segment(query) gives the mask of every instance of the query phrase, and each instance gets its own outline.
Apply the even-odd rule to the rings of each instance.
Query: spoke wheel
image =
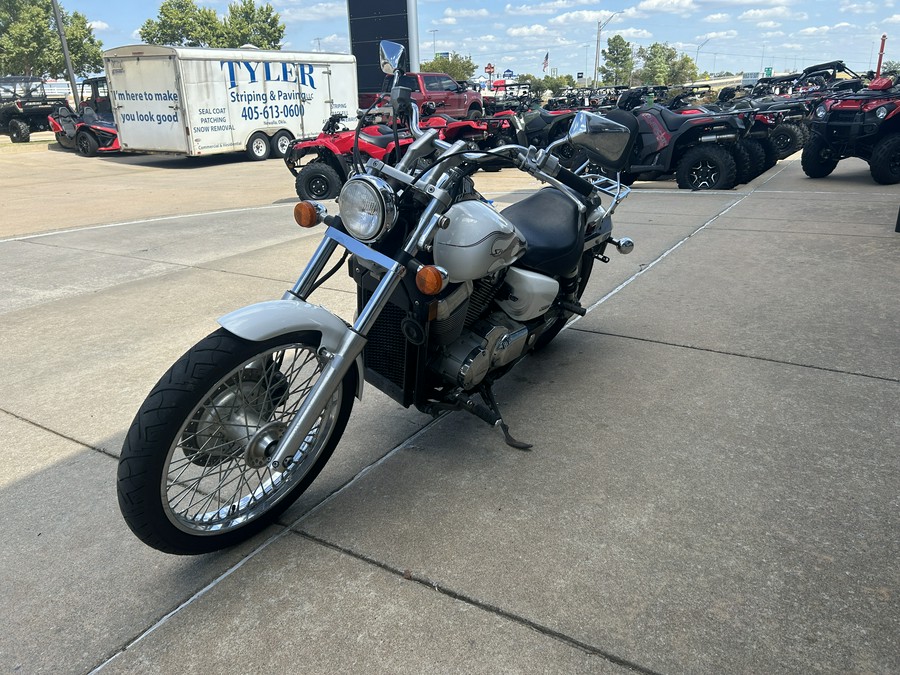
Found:
[[[269,457],[322,372],[315,334],[295,333],[258,343],[246,341],[220,329],[193,348],[169,370],[146,400],[131,427],[121,455],[118,480],[119,502],[123,515],[135,534],[152,547],[175,554],[204,553],[238,543],[265,527],[306,489],[327,461],[342,434],[352,406],[356,372],[348,375],[327,402],[297,453],[281,466],[273,466]]]

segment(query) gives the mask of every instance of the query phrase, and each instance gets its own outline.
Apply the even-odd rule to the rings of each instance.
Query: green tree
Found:
[[[604,62],[600,68],[600,73],[603,83],[615,85],[626,84],[634,66],[634,62],[632,54],[632,45],[620,35],[615,35],[607,40],[607,48],[601,51]]]
[[[885,60],[882,64],[881,72],[891,72],[900,73],[900,61],[889,60]]]
[[[472,61],[471,56],[463,56],[457,53],[451,53],[449,58],[443,56],[439,56],[429,61],[422,62],[420,65],[420,72],[426,72],[445,73],[451,76],[455,80],[470,80],[479,66]]]
[[[696,80],[698,71],[694,60],[685,54],[678,58],[677,50],[666,43],[654,43],[648,48],[641,47],[638,52],[638,56],[643,62],[643,67],[635,73],[636,78],[646,85],[653,85],[678,84]]]
[[[575,82],[574,78],[569,74],[568,74],[555,77],[545,76],[542,81],[543,90],[550,90],[552,96],[559,96],[567,87],[574,86]]]
[[[60,77],[66,72],[64,59],[50,0],[0,0],[0,70],[6,73],[50,77]],[[102,43],[94,36],[85,16],[78,12],[68,13],[60,6],[60,12],[74,71],[81,76],[100,71],[102,64]]]
[[[698,71],[695,61],[689,56],[683,55],[670,64],[667,83],[670,84],[681,84],[689,82],[695,82],[698,78]]]
[[[223,26],[214,9],[198,7],[193,0],[164,0],[160,7],[157,20],[149,19],[141,26],[139,33],[144,43],[151,44],[198,47],[221,46]]]
[[[280,49],[285,30],[285,24],[281,23],[279,15],[275,12],[271,4],[257,6],[253,0],[242,0],[229,5],[228,14],[223,20],[222,37],[223,44],[217,45],[224,47],[238,47],[244,44],[251,44],[262,49]]]
[[[528,84],[531,94],[538,97],[542,97],[546,87],[544,82],[544,78],[539,77],[529,74],[520,74],[516,77],[516,81],[520,84]]]

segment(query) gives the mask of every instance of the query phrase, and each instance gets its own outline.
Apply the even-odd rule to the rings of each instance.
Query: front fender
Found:
[[[237,336],[250,341],[262,341],[296,331],[311,331],[321,335],[320,346],[334,353],[341,344],[344,337],[351,329],[344,321],[323,307],[293,297],[289,299],[266,301],[247,306],[220,317],[217,322],[227,330]],[[357,397],[362,398],[364,375],[362,353],[356,358],[357,370]]]

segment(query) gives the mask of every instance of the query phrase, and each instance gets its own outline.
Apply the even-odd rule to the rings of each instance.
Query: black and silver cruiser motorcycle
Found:
[[[618,181],[598,175],[578,175],[560,166],[552,145],[544,149],[512,145],[472,153],[462,141],[450,145],[418,127],[418,113],[406,88],[393,87],[394,118],[405,116],[416,139],[395,167],[372,159],[346,182],[339,196],[339,216],[328,216],[316,202],[299,202],[294,216],[300,226],[327,225],[322,242],[293,288],[280,299],[252,305],[219,318],[220,328],[189,350],[160,380],[137,413],[124,444],[118,470],[118,500],[127,524],[144,543],[171,554],[199,554],[231,546],[257,533],[284,511],[315,479],[338,444],[365,381],[401,403],[434,415],[450,410],[465,410],[502,429],[508,444],[526,449],[510,435],[493,396],[492,383],[528,354],[550,343],[571,316],[586,313],[579,302],[596,259],[608,263],[607,249],[630,253],[632,241],[612,238],[611,213],[629,191]],[[587,152],[590,166],[600,166],[613,176],[626,165],[634,139],[634,129],[593,114],[579,111],[562,143],[572,143]],[[471,177],[483,164],[500,158],[549,185],[499,213],[478,194]],[[320,284],[344,264],[357,285],[357,317],[352,326],[308,299]],[[387,42],[381,44],[382,70],[398,77],[402,46]],[[342,246],[343,262],[326,270],[330,258]]]

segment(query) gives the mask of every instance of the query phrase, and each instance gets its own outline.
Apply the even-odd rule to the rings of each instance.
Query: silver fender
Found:
[[[320,346],[334,353],[340,346],[345,335],[350,331],[350,327],[341,319],[323,307],[311,304],[296,298],[286,299],[261,302],[241,308],[223,316],[218,319],[219,325],[240,338],[252,341],[263,341],[285,334],[297,331],[311,331],[321,335]],[[361,399],[364,382],[363,360],[361,354],[356,358],[357,372],[357,397]]]

